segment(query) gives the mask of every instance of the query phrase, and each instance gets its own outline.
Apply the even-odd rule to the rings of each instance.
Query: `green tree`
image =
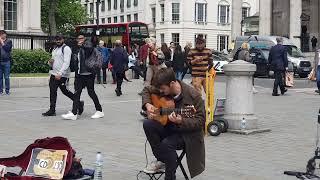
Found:
[[[72,34],[76,25],[83,24],[88,20],[88,16],[84,7],[81,5],[80,0],[41,0],[41,19],[42,27],[43,31],[48,33],[51,35],[55,35],[58,33],[60,33],[68,35]]]

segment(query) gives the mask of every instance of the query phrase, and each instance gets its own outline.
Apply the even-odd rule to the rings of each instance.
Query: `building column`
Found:
[[[242,11],[242,0],[232,0],[232,19],[231,36],[231,40],[235,40],[236,37],[241,35],[241,29]]]
[[[0,29],[4,29],[4,0],[0,0]]]
[[[271,35],[271,33],[272,25],[271,27],[272,21],[272,0],[260,0],[260,5],[259,9],[260,13],[259,18],[259,35]]]
[[[300,39],[298,38],[294,38],[301,35],[301,21],[300,17],[302,13],[302,0],[290,0],[290,30],[289,37],[293,42],[296,46],[300,48],[301,44],[300,43]]]

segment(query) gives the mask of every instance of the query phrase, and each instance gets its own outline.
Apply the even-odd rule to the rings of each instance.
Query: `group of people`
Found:
[[[88,41],[86,41],[86,37],[83,35],[79,35],[77,38],[77,47],[73,49],[66,45],[64,41],[64,37],[60,35],[55,37],[56,47],[52,52],[52,58],[48,62],[51,68],[49,73],[51,74],[49,83],[50,91],[50,107],[48,111],[42,114],[44,116],[56,116],[56,111],[57,89],[60,88],[63,94],[72,100],[72,110],[67,113],[62,115],[62,118],[68,120],[75,120],[83,113],[84,107],[84,102],[80,100],[81,94],[83,89],[86,88],[89,95],[92,100],[93,100],[96,110],[95,114],[90,117],[94,119],[105,117],[103,111],[97,95],[94,88],[96,73],[93,69],[88,68],[87,63],[94,52],[94,48],[92,44]],[[71,69],[73,69],[75,73],[74,93],[67,89],[67,81],[70,75]]]

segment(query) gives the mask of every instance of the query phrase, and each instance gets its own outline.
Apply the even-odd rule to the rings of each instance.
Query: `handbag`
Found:
[[[309,74],[308,77],[308,79],[312,81],[316,81],[316,75],[314,67]]]

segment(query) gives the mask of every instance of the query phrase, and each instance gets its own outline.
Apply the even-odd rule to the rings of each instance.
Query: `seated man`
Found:
[[[162,68],[157,72],[152,81],[152,86],[145,87],[142,92],[142,107],[147,113],[148,119],[144,121],[143,126],[146,136],[151,146],[153,153],[157,160],[156,162],[152,162],[144,171],[148,173],[158,172],[165,167],[165,180],[175,180],[176,178],[175,173],[178,166],[176,150],[186,149],[187,162],[189,171],[192,178],[203,172],[205,168],[205,156],[204,137],[205,115],[205,109],[203,100],[199,92],[192,87],[180,81],[176,80],[175,74],[172,69]],[[184,108],[188,105],[193,105],[196,111],[192,118],[187,118],[175,113],[171,113],[168,117],[168,122],[166,125],[162,125],[159,121],[154,120],[156,107],[152,105],[151,95],[153,94],[163,95],[167,97],[171,97],[175,104],[175,108]]]

